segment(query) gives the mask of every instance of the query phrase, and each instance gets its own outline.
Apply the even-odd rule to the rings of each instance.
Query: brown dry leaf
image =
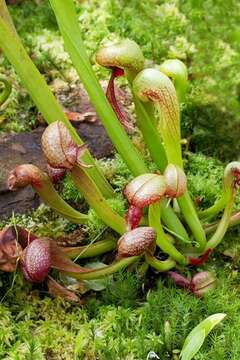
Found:
[[[59,246],[74,246],[79,244],[83,242],[87,237],[87,232],[86,228],[82,227],[81,227],[76,230],[72,232],[69,234],[57,237],[55,240]]]
[[[14,272],[16,269],[17,263],[17,259],[21,256],[22,250],[22,249],[21,245],[17,242],[17,238],[15,229],[12,227],[8,227],[3,229],[0,233],[0,270],[8,272]]]
[[[97,121],[97,117],[95,112],[93,111],[88,111],[81,113],[72,111],[64,110],[65,115],[66,115],[71,122],[75,123],[79,123],[84,122],[93,123]],[[37,119],[40,124],[44,124],[46,123],[43,116],[39,113],[37,117]]]
[[[49,276],[48,275],[48,280],[47,282],[49,294],[53,296],[54,297],[60,297],[66,300],[78,303],[82,305],[83,303],[83,301],[73,292],[67,289],[61,285],[51,277]]]
[[[17,260],[21,257],[23,249],[32,241],[37,237],[33,234],[32,234],[25,229],[18,226],[14,227],[15,226],[6,226],[0,233],[0,270],[8,272],[12,272],[16,270]]]
[[[76,282],[72,284],[67,286],[68,291],[69,290],[72,290],[76,292],[77,292],[82,295],[89,291],[89,290],[86,285],[84,281],[77,281],[76,279]]]
[[[223,253],[224,256],[231,258],[231,259],[233,263],[233,265],[237,265],[239,261],[240,255],[240,246],[238,245],[236,245],[230,248],[226,249],[225,250]]]
[[[71,122],[76,123],[86,122],[87,123],[92,123],[99,122],[97,115],[94,108],[91,104],[88,96],[85,90],[80,86],[74,88],[68,89],[70,88],[65,89],[62,83],[58,81],[57,85],[54,84],[55,89],[54,92],[58,94],[58,99],[61,104],[63,104],[63,110]],[[132,105],[132,97],[130,93],[126,88],[121,88],[115,85],[116,96],[118,100],[120,107],[127,110],[127,115],[129,119],[129,123],[133,125],[133,119],[131,115],[129,110]],[[44,124],[46,123],[42,115],[38,113],[38,119],[39,123]],[[107,87],[107,82],[102,80],[101,85],[105,93]],[[72,110],[68,110],[66,107],[70,108]]]
[[[92,123],[97,121],[96,113],[92,111],[87,111],[83,113],[76,112],[65,110],[64,111],[64,112],[70,121],[75,122],[88,122]]]
[[[64,252],[55,242],[50,240],[51,254],[52,267],[61,271],[79,273],[86,272],[87,270],[70,260]]]

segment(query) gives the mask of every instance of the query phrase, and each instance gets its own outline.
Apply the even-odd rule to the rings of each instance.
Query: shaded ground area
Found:
[[[3,136],[0,140],[1,167],[0,172],[0,219],[11,215],[13,210],[16,213],[22,213],[35,208],[39,205],[39,199],[30,186],[16,192],[9,191],[7,187],[7,178],[9,173],[15,166],[26,163],[31,163],[39,167],[44,170],[46,169],[46,164],[41,151],[41,136],[44,129],[45,128],[41,127],[31,132]],[[76,126],[77,130],[81,137],[88,145],[93,155],[97,158],[109,157],[113,152],[112,144],[107,136],[106,132],[102,125],[97,121],[93,123],[81,123]]]
[[[0,137],[0,150],[1,158],[0,162],[1,166],[0,173],[0,219],[10,216],[12,212],[21,213],[36,208],[39,204],[39,200],[30,186],[16,192],[10,192],[7,188],[7,178],[10,170],[14,169],[15,166],[26,163],[32,163],[44,170],[46,166],[41,149],[41,136],[44,129],[44,121],[38,113],[38,127],[29,132],[21,132],[17,134],[6,134]],[[67,112],[68,116],[73,119],[72,122],[81,138],[88,146],[92,154],[96,159],[107,158],[113,155],[113,146],[105,130],[97,116],[95,110],[91,104],[85,91],[79,86],[71,88],[60,82],[60,86],[55,83],[54,87],[57,97]],[[129,108],[130,103],[129,94],[120,88],[116,88],[116,94],[119,100],[120,104],[125,105]],[[106,87],[106,83],[102,82],[103,89]]]
[[[15,134],[3,134],[0,138],[0,150],[1,158],[0,162],[1,166],[0,173],[0,219],[8,217],[14,212],[17,213],[23,213],[29,210],[35,209],[41,202],[30,186],[16,192],[9,192],[7,186],[7,178],[9,173],[15,166],[26,163],[31,163],[45,170],[46,166],[41,149],[41,136],[45,128],[44,120],[40,114],[36,113],[36,118],[35,129],[27,132],[22,132]],[[80,86],[71,86],[60,80],[55,80],[52,85],[52,89],[65,110],[67,115],[71,120],[81,138],[88,146],[92,154],[96,159],[107,158],[113,155],[113,146],[105,130],[97,116],[95,109],[91,104],[85,90]],[[120,104],[125,105],[128,109],[131,102],[128,93],[120,88],[116,87],[116,94]],[[101,82],[103,88],[106,89],[106,82]]]

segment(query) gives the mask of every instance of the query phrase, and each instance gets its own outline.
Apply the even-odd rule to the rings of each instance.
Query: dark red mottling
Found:
[[[47,276],[51,268],[51,258],[50,239],[36,239],[29,244],[24,251],[21,261],[22,265],[22,269],[24,276],[27,280],[35,283],[39,283],[43,281]]]
[[[128,210],[125,217],[126,222],[127,226],[128,229],[131,230],[136,229],[139,224],[143,214],[141,208],[131,205]]]
[[[113,67],[112,69],[112,73],[109,81],[106,93],[107,98],[110,103],[120,122],[126,129],[127,130],[132,130],[132,127],[127,118],[120,108],[116,98],[114,82],[115,78],[119,77],[124,76],[124,70],[121,69],[117,67]]]
[[[213,251],[213,249],[208,249],[201,257],[197,258],[189,257],[189,264],[192,265],[196,266],[200,266],[208,260],[209,256]]]

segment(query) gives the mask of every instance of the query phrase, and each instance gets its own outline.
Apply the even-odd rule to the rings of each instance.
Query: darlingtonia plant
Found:
[[[210,208],[200,212],[197,211],[188,191],[181,146],[180,104],[185,101],[188,84],[187,68],[179,59],[166,60],[161,64],[148,64],[140,48],[134,41],[127,39],[102,48],[96,53],[96,60],[99,65],[109,68],[111,72],[106,97],[94,74],[81,38],[81,33],[72,0],[50,0],[53,9],[69,55],[110,138],[132,174],[132,179],[122,191],[123,196],[128,204],[124,218],[113,210],[108,199],[114,198],[115,193],[85,145],[75,132],[47,85],[30,59],[14,29],[4,1],[0,0],[0,46],[20,77],[48,124],[42,136],[42,147],[47,163],[48,174],[31,164],[23,164],[13,169],[8,178],[9,189],[16,190],[21,187],[31,185],[47,205],[51,207],[62,216],[75,223],[86,224],[89,220],[88,214],[83,214],[73,208],[62,199],[53,184],[61,180],[66,171],[72,179],[89,206],[106,225],[113,230],[114,238],[104,239],[90,245],[72,248],[62,248],[57,246],[52,239],[47,238],[41,239],[34,237],[27,241],[20,242],[20,249],[11,242],[10,257],[3,251],[1,255],[5,270],[14,268],[13,263],[20,259],[21,268],[26,279],[32,282],[50,281],[51,287],[59,291],[59,287],[49,275],[52,268],[80,280],[90,280],[109,275],[134,263],[136,266],[144,262],[159,272],[171,271],[172,278],[199,296],[215,285],[215,279],[206,272],[189,280],[176,273],[172,269],[190,265],[201,265],[222,240],[229,226],[240,223],[239,212],[232,214],[233,206],[240,180],[240,163],[235,161],[227,165],[223,177],[223,189],[221,198]],[[130,126],[115,97],[114,80],[119,76],[126,76],[131,92],[136,114],[136,122],[157,171],[152,173],[125,130]],[[74,262],[70,259],[77,256],[80,263],[86,257],[98,256],[116,250],[115,260],[104,267],[92,270]],[[220,219],[211,224],[207,221],[222,212]]]

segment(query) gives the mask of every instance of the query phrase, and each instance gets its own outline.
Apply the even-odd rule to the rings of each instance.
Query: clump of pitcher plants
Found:
[[[16,268],[17,258],[26,280],[38,283],[47,279],[53,287],[53,280],[50,276],[51,269],[56,269],[60,272],[80,280],[91,280],[107,276],[134,264],[146,263],[157,271],[170,273],[174,281],[199,296],[215,286],[215,278],[208,272],[199,273],[189,280],[176,273],[173,269],[188,266],[201,266],[223,239],[229,226],[240,222],[239,213],[232,214],[233,206],[240,180],[240,162],[234,161],[226,166],[223,176],[222,197],[211,207],[201,212],[197,211],[189,193],[182,155],[180,123],[180,107],[185,100],[188,83],[187,68],[179,59],[166,60],[161,64],[150,64],[145,59],[140,48],[134,41],[127,39],[100,49],[96,55],[96,60],[99,65],[108,68],[111,73],[105,97],[95,77],[82,43],[72,1],[68,0],[64,6],[69,7],[69,15],[63,17],[61,0],[50,0],[65,42],[66,47],[93,104],[115,147],[131,172],[133,177],[122,193],[128,204],[124,218],[111,208],[107,200],[116,196],[114,192],[85,145],[67,120],[44,81],[36,72],[34,66],[23,48],[19,58],[17,48],[20,40],[10,29],[6,19],[0,17],[0,45],[8,58],[12,63],[45,119],[49,124],[42,136],[42,149],[48,165],[48,174],[31,164],[21,164],[10,172],[8,182],[9,188],[15,191],[30,184],[48,206],[73,223],[86,224],[89,220],[88,215],[81,213],[73,208],[61,198],[54,186],[67,172],[73,180],[80,193],[102,221],[119,236],[118,242],[111,239],[101,240],[91,245],[71,248],[62,248],[56,245],[52,239],[31,237],[21,228],[18,242],[13,234],[8,244],[4,244],[1,255],[1,270],[11,271]],[[158,171],[151,173],[145,161],[133,144],[127,130],[133,128],[118,103],[114,88],[116,79],[121,76],[125,76],[131,89],[136,115],[136,126],[141,131],[145,144]],[[101,268],[95,269],[87,268],[75,263],[70,259],[77,256],[79,261],[83,258],[98,256],[110,251],[116,251],[115,261]],[[37,95],[32,83],[27,81],[21,66],[29,70],[28,74],[39,86],[42,91]],[[5,41],[11,38],[17,54],[13,60]],[[219,222],[211,224],[211,219],[216,216],[222,212]],[[76,32],[71,36],[72,29]]]

